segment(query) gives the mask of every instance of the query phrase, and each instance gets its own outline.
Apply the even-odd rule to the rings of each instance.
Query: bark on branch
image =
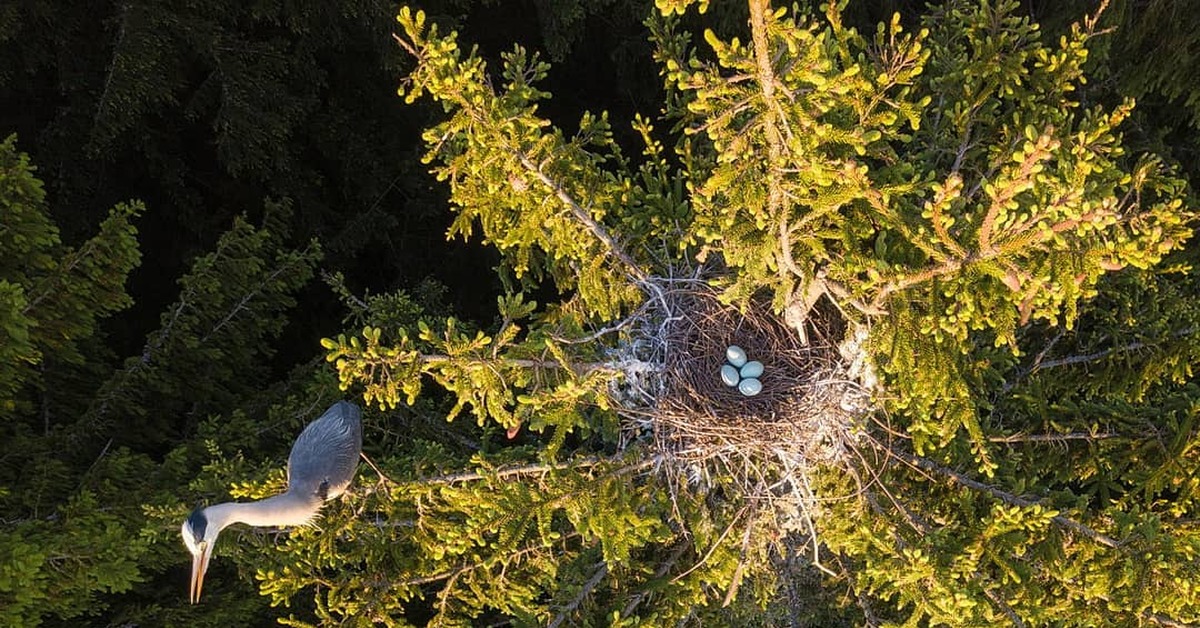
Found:
[[[911,454],[889,447],[886,452],[907,463],[931,474],[945,478],[960,486],[985,493],[1009,505],[1023,507],[1042,505],[1037,501],[1024,498],[983,483],[928,459]],[[1103,546],[1115,549],[1121,547],[1121,542],[1068,517],[1057,515],[1051,518],[1059,526],[1076,532]]]
[[[532,162],[526,154],[518,151],[517,156],[522,166],[553,192],[558,199],[569,209],[573,217],[582,224],[599,240],[605,245],[612,254],[626,266],[626,270],[636,281],[643,281],[647,278],[646,274],[634,261],[617,243],[613,237],[597,222],[593,219],[589,211],[583,208],[565,189],[552,179],[536,164]]]
[[[548,464],[526,465],[497,470],[491,473],[471,472],[462,472],[418,480],[413,483],[424,485],[447,485],[462,482],[476,481],[488,478],[506,478],[516,476],[527,476],[544,474],[553,471],[572,469],[586,469],[611,461],[611,459],[596,457],[586,457],[577,460],[555,464]],[[658,457],[653,457],[639,463],[618,469],[614,473],[621,475],[641,470],[652,466],[658,462]]]
[[[768,155],[767,168],[768,202],[768,214],[778,222],[780,254],[779,274],[792,273],[803,278],[803,272],[796,266],[791,253],[790,229],[784,205],[785,195],[782,186],[781,163],[785,150],[778,126],[784,122],[778,114],[775,92],[776,79],[770,55],[767,30],[767,13],[771,10],[769,0],[750,0],[749,4],[753,46],[757,69],[757,78],[763,99],[763,132],[766,138]]]
[[[584,585],[576,596],[568,604],[564,606],[552,621],[548,624],[548,628],[556,628],[561,625],[566,619],[583,601],[608,574],[609,570],[608,566],[606,562],[602,562],[598,570]]]

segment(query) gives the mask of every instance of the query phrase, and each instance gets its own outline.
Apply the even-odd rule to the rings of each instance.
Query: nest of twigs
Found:
[[[787,513],[782,527],[813,533],[816,503],[809,480],[811,472],[821,466],[848,463],[870,405],[870,393],[848,374],[853,357],[846,355],[846,324],[834,306],[813,308],[806,323],[807,341],[770,309],[769,303],[753,303],[743,311],[720,301],[717,291],[698,276],[687,278],[656,278],[649,281],[647,303],[632,322],[620,361],[643,366],[629,369],[613,392],[626,419],[626,442],[649,442],[660,467],[670,476],[695,484],[709,484],[714,474],[734,479],[741,497],[759,506],[771,503],[777,515]],[[748,397],[723,382],[720,373],[729,344],[741,346],[750,358],[764,363],[761,394]]]

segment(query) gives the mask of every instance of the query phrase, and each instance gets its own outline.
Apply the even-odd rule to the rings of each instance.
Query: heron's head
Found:
[[[190,590],[190,600],[193,604],[198,603],[201,593],[203,580],[217,536],[220,531],[219,526],[210,525],[203,508],[196,508],[183,523],[181,532],[184,543],[193,556],[192,572]]]

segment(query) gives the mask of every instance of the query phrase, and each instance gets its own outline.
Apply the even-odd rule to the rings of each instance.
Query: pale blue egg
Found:
[[[736,367],[742,367],[746,362],[748,360],[745,352],[740,346],[732,345],[726,348],[726,356],[729,363]]]
[[[740,379],[738,370],[732,366],[726,364],[721,367],[721,377],[723,382],[728,386],[732,387],[738,385]]]
[[[762,389],[762,385],[759,379],[753,378],[747,378],[742,380],[741,380],[738,386],[739,391],[745,396],[753,396],[759,394]]]
[[[740,376],[744,378],[759,378],[765,369],[762,363],[758,361],[749,361],[742,366],[740,370]]]

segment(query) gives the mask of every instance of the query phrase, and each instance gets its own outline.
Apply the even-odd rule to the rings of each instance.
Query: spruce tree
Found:
[[[518,47],[493,76],[476,54],[405,8],[398,40],[419,62],[402,91],[410,100],[427,94],[443,104],[449,118],[426,134],[433,171],[450,186],[456,233],[480,232],[522,288],[551,281],[562,301],[541,306],[515,294],[501,301],[495,332],[461,333],[453,320],[412,330],[371,328],[325,342],[344,385],[385,408],[415,401],[434,382],[451,396],[450,417],[468,408],[479,422],[511,430],[555,428],[525,466],[499,471],[483,456],[452,477],[478,486],[467,493],[415,498],[404,542],[467,536],[434,557],[478,547],[474,561],[408,571],[412,595],[432,595],[436,620],[451,623],[501,615],[519,623],[555,623],[565,609],[579,621],[660,622],[722,617],[721,604],[755,603],[785,590],[778,559],[805,555],[856,603],[866,623],[989,623],[1094,625],[1112,620],[1173,625],[1197,620],[1190,452],[1196,439],[1188,378],[1195,357],[1193,275],[1181,246],[1191,234],[1184,182],[1153,155],[1128,155],[1119,130],[1135,104],[1098,105],[1077,101],[1098,22],[1087,15],[1060,40],[1047,42],[1013,3],[952,2],[932,9],[916,32],[905,32],[899,16],[868,34],[845,26],[838,2],[813,13],[751,0],[746,38],[722,39],[709,30],[697,47],[676,18],[708,3],[662,1],[650,22],[667,86],[669,135],[640,118],[633,123],[646,142],[642,155],[628,158],[613,141],[606,115],[585,114],[571,136],[537,114],[545,65]],[[638,370],[617,356],[622,335],[657,297],[656,280],[699,257],[724,302],[750,315],[763,305],[803,343],[831,306],[867,354],[859,382],[873,393],[872,407],[852,435],[858,463],[821,466],[807,473],[818,503],[805,539],[778,528],[728,482],[716,493],[652,472],[663,452],[632,435],[612,387]],[[361,581],[333,580],[321,609],[334,618],[368,595]],[[622,430],[566,451],[564,433],[615,425]],[[518,556],[531,562],[504,590],[489,588]],[[591,496],[571,494],[572,477],[587,470],[598,488]],[[602,516],[597,533],[574,513],[581,499]],[[690,592],[656,588],[655,578],[683,584],[694,576],[705,583]],[[418,474],[397,481],[425,492],[445,481]],[[529,472],[539,474],[539,506],[524,500]],[[638,499],[626,504],[604,489],[611,480]],[[625,568],[655,576],[642,585],[621,575]],[[567,589],[549,584],[551,573],[569,574]],[[483,504],[516,509],[492,519]],[[649,518],[643,530],[623,510]]]
[[[738,13],[740,2],[660,0],[648,22],[666,89],[664,116],[627,120],[642,147],[631,155],[604,112],[553,122],[541,113],[548,64],[517,46],[494,68],[416,10],[401,9],[397,42],[416,65],[401,87],[406,100],[433,99],[445,114],[423,134],[432,174],[445,184],[454,216],[450,237],[474,238],[499,251],[503,294],[491,322],[466,322],[401,291],[359,298],[330,275],[355,327],[323,341],[330,369],[301,368],[278,387],[262,364],[321,254],[315,242],[291,242],[288,203],[270,203],[260,223],[240,217],[208,253],[197,256],[144,348],[106,376],[78,420],[38,423],[39,366],[47,357],[101,367],[84,342],[100,319],[128,302],[120,286],[137,259],[129,206],[116,209],[95,238],[74,249],[61,246],[26,160],[7,143],[0,152],[6,240],[0,251],[0,412],[19,445],[3,460],[0,618],[27,625],[110,612],[114,623],[238,624],[273,616],[285,624],[744,625],[1100,625],[1112,623],[1178,625],[1200,621],[1196,521],[1196,280],[1186,183],[1156,156],[1131,154],[1121,133],[1135,103],[1083,92],[1100,22],[1087,15],[1061,39],[1050,40],[1011,3],[959,0],[861,32],[845,25],[843,3],[807,10],[750,0],[741,35],[688,34],[707,8]],[[196,500],[256,499],[282,490],[288,437],[337,386],[367,404],[367,464],[350,494],[327,507],[318,526],[285,532],[234,530],[223,539],[206,608],[186,608],[183,584],[165,576],[185,563],[177,527]],[[826,441],[784,424],[810,409],[777,396],[721,397],[729,414],[705,416],[678,394],[682,377],[695,375],[692,402],[736,391],[700,392],[717,374],[662,357],[717,347],[738,322],[783,346],[806,391],[827,393],[841,422]],[[230,167],[252,173],[278,166],[268,142],[293,127],[295,107],[226,145]],[[97,142],[112,141],[160,103],[128,83],[131,113],[102,108]],[[118,78],[138,60],[136,38],[117,51],[111,72]],[[231,56],[232,68],[280,62]],[[797,361],[837,363],[820,373]]]

